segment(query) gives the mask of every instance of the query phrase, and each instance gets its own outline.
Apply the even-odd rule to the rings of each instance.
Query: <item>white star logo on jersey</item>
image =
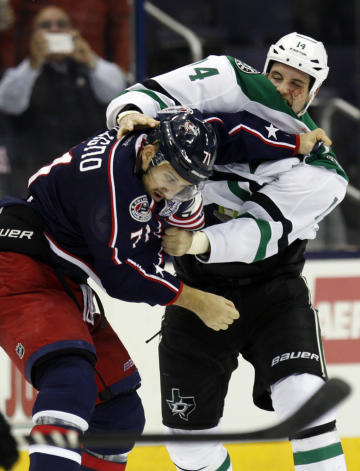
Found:
[[[273,137],[277,140],[276,132],[280,130],[275,127],[274,127],[272,123],[270,123],[270,126],[265,126],[265,128],[268,132],[268,138]]]
[[[163,273],[165,270],[165,269],[158,265],[156,265],[154,264],[156,270],[156,274],[161,274],[159,275],[163,278],[164,277]]]

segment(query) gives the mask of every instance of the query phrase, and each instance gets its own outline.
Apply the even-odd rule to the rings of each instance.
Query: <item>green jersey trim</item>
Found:
[[[348,182],[350,181],[346,173],[343,169],[338,162],[334,153],[330,150],[329,154],[320,155],[316,153],[313,153],[306,157],[305,156],[304,162],[309,165],[322,167],[328,170],[332,170],[334,171]]]
[[[227,184],[230,191],[236,196],[242,200],[245,201],[249,199],[251,195],[250,192],[247,191],[239,187],[238,183],[235,181],[227,181]]]
[[[311,131],[317,127],[310,117],[307,113],[300,117],[295,114],[291,108],[283,99],[274,86],[263,73],[256,74],[252,73],[250,74],[243,71],[237,66],[236,59],[231,56],[226,56],[230,63],[234,71],[238,85],[251,101],[257,102],[272,109],[283,112],[299,121],[304,123]]]
[[[260,233],[260,240],[257,252],[252,263],[259,261],[264,259],[266,255],[266,250],[271,238],[272,234],[271,227],[268,221],[257,219],[249,213],[245,213],[238,217],[241,218],[250,218],[254,220],[258,226]]]
[[[161,109],[167,108],[168,106],[165,102],[161,100],[155,92],[145,89],[134,89],[132,90],[126,90],[121,93],[120,94],[119,96],[129,92],[138,92],[143,93],[149,96],[154,100],[157,101],[160,106]]]

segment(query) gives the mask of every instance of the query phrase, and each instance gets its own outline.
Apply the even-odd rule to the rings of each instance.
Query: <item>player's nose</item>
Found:
[[[285,82],[282,82],[276,85],[276,87],[277,91],[283,96],[284,96],[288,95],[289,91],[289,87],[288,86]]]
[[[175,190],[170,190],[169,188],[163,187],[161,188],[160,189],[161,193],[164,195],[165,199],[170,199],[175,196],[176,192]]]

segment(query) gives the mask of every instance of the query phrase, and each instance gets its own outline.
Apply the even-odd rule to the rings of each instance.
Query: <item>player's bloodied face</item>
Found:
[[[267,75],[269,79],[283,98],[297,115],[302,109],[303,109],[309,98],[310,79],[309,75],[299,70],[287,65],[281,63],[275,62],[272,66],[269,73]]]
[[[143,183],[148,194],[157,202],[163,199],[172,199],[181,192],[183,192],[187,187],[191,187],[191,184],[182,178],[174,169],[169,162],[163,161],[158,165],[151,167],[143,177]]]

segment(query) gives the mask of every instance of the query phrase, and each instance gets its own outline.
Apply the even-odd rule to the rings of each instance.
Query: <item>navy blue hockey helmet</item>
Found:
[[[216,156],[217,140],[215,132],[211,125],[196,117],[192,109],[183,107],[174,107],[162,111],[158,116],[160,123],[149,135],[149,141],[159,141],[159,148],[152,160],[152,165],[158,165],[161,161],[166,160],[173,166],[180,176],[192,184],[197,185],[206,180],[211,176]]]

